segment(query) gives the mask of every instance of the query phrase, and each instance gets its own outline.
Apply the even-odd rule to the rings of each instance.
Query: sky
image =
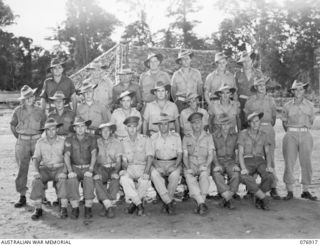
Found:
[[[66,17],[65,6],[66,0],[4,0],[4,3],[10,6],[15,15],[20,16],[15,19],[16,23],[5,29],[8,31],[12,32],[17,36],[25,36],[33,39],[33,44],[38,45],[50,50],[57,43],[54,41],[48,41],[44,39],[52,34],[52,28],[58,26]],[[200,37],[205,37],[209,36],[214,32],[218,30],[219,23],[223,20],[224,14],[215,8],[214,4],[217,0],[198,0],[198,4],[203,7],[200,12],[191,17],[199,21],[199,23],[194,30]],[[125,25],[126,25],[138,19],[134,11],[129,12],[126,3],[119,3],[119,0],[97,0],[100,6],[110,13],[114,14],[124,25],[121,27],[117,28],[111,38],[116,42],[120,41],[120,37]],[[171,0],[162,0],[157,2],[145,0],[147,9],[147,21],[153,33],[163,28],[167,28],[170,21],[165,15],[167,6],[173,1]]]

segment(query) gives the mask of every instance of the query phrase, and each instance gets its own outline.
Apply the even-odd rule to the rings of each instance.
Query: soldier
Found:
[[[76,115],[87,121],[89,120],[92,122],[90,128],[86,130],[91,134],[94,134],[95,132],[98,128],[101,123],[110,121],[111,115],[110,110],[99,103],[94,101],[94,89],[98,86],[86,81],[84,81],[80,89],[80,93],[84,95],[84,102],[78,106],[77,110]]]
[[[26,85],[21,88],[21,95],[19,99],[21,101],[21,105],[14,110],[10,124],[11,130],[13,134],[17,140],[15,149],[15,153],[16,159],[18,166],[18,174],[15,181],[16,185],[16,191],[20,194],[20,198],[18,202],[14,205],[17,209],[26,205],[26,201],[27,181],[29,167],[29,163],[34,151],[37,140],[41,137],[40,130],[43,126],[46,119],[45,115],[41,108],[34,106],[35,98],[34,94],[37,89],[33,89]]]
[[[227,57],[222,53],[224,52],[219,52],[215,54],[215,63],[217,66],[217,68],[207,76],[204,87],[204,93],[205,99],[208,105],[212,104],[212,101],[216,100],[220,100],[219,99],[215,92],[220,89],[223,85],[227,85],[233,88],[236,88],[235,79],[233,74],[227,70]]]
[[[49,99],[53,101],[55,106],[55,108],[48,116],[48,118],[52,118],[56,120],[57,123],[62,123],[61,127],[57,128],[57,135],[65,137],[69,135],[70,133],[70,129],[71,125],[73,122],[75,117],[75,113],[71,110],[66,107],[65,106],[65,97],[62,91],[57,91],[54,95],[53,97],[49,97]]]
[[[123,140],[124,138],[128,137],[128,133],[126,127],[123,123],[126,118],[130,116],[135,116],[139,117],[138,133],[139,132],[141,132],[141,115],[139,111],[134,108],[131,107],[135,93],[136,92],[130,91],[125,91],[119,95],[118,100],[119,101],[120,101],[121,108],[118,108],[114,110],[111,116],[111,122],[113,122],[116,126],[116,135],[119,140]]]
[[[52,118],[48,118],[44,126],[45,135],[37,141],[34,154],[32,160],[36,171],[32,185],[32,189],[30,199],[34,201],[36,210],[31,217],[34,221],[42,217],[43,212],[41,203],[45,196],[45,186],[49,180],[56,182],[57,196],[61,202],[60,218],[64,219],[68,217],[67,209],[68,203],[67,197],[66,182],[67,175],[63,157],[64,143],[64,138],[57,135],[58,128],[63,125],[62,123],[58,123]]]
[[[203,215],[207,212],[208,208],[205,202],[209,187],[209,180],[211,165],[214,157],[214,145],[213,140],[210,134],[206,133],[203,129],[202,119],[203,115],[199,112],[195,112],[190,115],[188,119],[190,121],[192,129],[192,133],[183,137],[183,151],[184,173],[189,191],[190,191],[190,196],[196,200],[197,206],[195,212],[201,215]]]
[[[244,123],[245,125],[246,119],[245,112],[243,111],[245,104],[247,100],[252,94],[251,90],[250,89],[254,82],[254,78],[259,77],[257,78],[264,77],[262,73],[257,67],[259,59],[259,55],[253,52],[248,53],[247,51],[243,51],[240,55],[240,58],[236,62],[242,65],[242,70],[235,73],[235,78],[236,84],[238,91],[238,96],[240,104],[240,115],[241,128],[238,130],[246,128],[245,127]]]
[[[155,134],[151,137],[152,146],[154,151],[154,158],[153,165],[151,171],[151,179],[155,187],[163,202],[162,210],[167,212],[169,214],[174,214],[175,210],[173,202],[173,197],[179,182],[181,170],[182,151],[180,134],[169,132],[169,123],[174,121],[167,117],[163,117],[157,122],[152,123],[159,126],[159,132]],[[165,177],[169,181],[166,187]]]
[[[103,203],[105,210],[103,214],[109,218],[113,218],[115,215],[114,209],[113,207],[117,198],[117,194],[119,190],[119,172],[121,168],[121,163],[122,147],[120,141],[113,136],[116,129],[116,125],[110,122],[104,123],[99,126],[99,134],[102,137],[97,139],[98,151],[97,160],[97,164],[94,172],[95,174],[93,178],[95,184],[96,192],[98,199]],[[107,188],[108,181],[110,186]]]
[[[149,70],[146,72],[142,73],[140,77],[139,84],[141,91],[142,99],[143,103],[147,103],[151,102],[155,100],[155,96],[149,92],[155,87],[157,81],[163,81],[165,85],[170,85],[170,78],[169,74],[165,72],[160,70],[160,64],[162,63],[163,59],[163,55],[159,53],[158,54],[152,53],[150,53],[147,58],[144,62],[144,64]]]
[[[83,181],[83,188],[85,203],[84,217],[87,219],[92,217],[92,208],[94,196],[94,184],[92,176],[96,161],[97,151],[97,142],[95,137],[85,132],[91,123],[90,119],[87,121],[77,116],[72,126],[75,131],[74,135],[66,138],[64,146],[64,160],[68,170],[68,178],[67,182],[69,194],[68,195],[72,208],[71,218],[76,220],[79,216],[79,202],[80,198],[79,189],[79,182]]]
[[[200,71],[194,68],[190,67],[191,60],[193,56],[193,52],[189,50],[180,51],[176,60],[176,63],[182,67],[174,73],[171,82],[171,94],[173,99],[177,106],[180,114],[180,112],[184,109],[188,107],[188,103],[186,101],[186,96],[190,93],[195,93],[202,97],[203,91],[203,84]]]
[[[255,112],[247,116],[249,128],[240,132],[238,140],[239,160],[241,171],[240,181],[246,185],[248,192],[255,195],[256,199],[255,204],[257,208],[261,208],[265,210],[269,210],[269,199],[267,198],[265,193],[271,190],[271,186],[273,182],[274,178],[273,174],[273,170],[271,166],[270,150],[270,144],[267,137],[266,133],[260,129],[260,121],[264,114],[261,112],[259,113]],[[254,175],[258,173],[261,177],[261,181],[260,185],[257,184]]]
[[[192,93],[191,93],[187,95],[186,101],[188,102],[189,106],[189,107],[181,111],[180,119],[181,133],[182,138],[183,136],[191,133],[192,131],[191,125],[189,121],[188,122],[188,117],[194,112],[199,112],[203,114],[203,125],[205,132],[208,128],[209,120],[209,116],[208,112],[204,109],[199,107],[199,95]]]
[[[311,156],[313,145],[313,139],[309,130],[312,126],[315,116],[312,102],[308,101],[304,96],[305,91],[309,84],[298,81],[295,80],[290,90],[294,95],[294,99],[284,105],[282,115],[283,126],[286,132],[283,141],[283,154],[285,162],[285,169],[283,179],[288,192],[286,197],[283,199],[288,200],[293,199],[293,186],[295,182],[294,173],[294,168],[298,154],[299,154],[299,161],[301,169],[301,175],[302,193],[300,197],[311,200],[317,200],[317,197],[312,195],[308,190],[312,180],[312,171]]]
[[[133,91],[137,94],[132,98],[133,102],[132,103],[132,107],[134,107],[139,111],[141,110],[142,106],[142,101],[140,88],[138,84],[134,83],[133,83],[132,79],[133,75],[133,71],[128,67],[125,66],[121,68],[121,69],[117,74],[119,77],[120,83],[115,86],[114,86],[112,90],[113,100],[113,110],[119,107],[119,103],[118,99],[119,95],[125,91]]]
[[[247,116],[254,112],[263,112],[264,114],[261,120],[260,129],[265,132],[270,143],[269,149],[271,161],[271,166],[274,172],[274,182],[271,189],[270,194],[273,199],[279,200],[280,198],[276,189],[277,185],[277,178],[275,170],[274,151],[275,153],[275,131],[273,127],[276,121],[276,105],[274,99],[266,94],[266,84],[270,78],[264,77],[254,79],[254,84],[251,88],[251,91],[255,93],[254,95],[249,98],[245,105],[244,110]]]
[[[128,214],[133,214],[136,210],[138,216],[142,216],[144,214],[143,199],[150,184],[149,178],[150,170],[153,158],[153,152],[152,145],[150,139],[146,136],[142,135],[138,133],[137,129],[139,122],[139,118],[136,116],[130,116],[123,122],[127,127],[129,137],[124,139],[122,142],[123,156],[122,171],[120,171],[120,184],[122,185],[125,195],[127,201],[131,199],[131,203],[128,209]],[[137,183],[137,189],[135,184],[135,180]]]
[[[178,134],[180,131],[179,118],[179,114],[177,105],[167,100],[168,91],[170,90],[170,85],[166,85],[161,81],[157,81],[155,88],[151,90],[151,94],[155,95],[156,99],[151,102],[146,104],[146,107],[143,116],[144,121],[143,122],[143,134],[147,134],[150,135],[159,131],[158,127],[152,124],[160,119],[161,115],[165,114],[169,117],[176,120],[175,122],[170,124],[170,129],[175,130]]]
[[[209,106],[208,112],[210,116],[209,121],[210,132],[214,132],[218,127],[219,129],[220,124],[216,124],[224,117],[226,117],[230,119],[232,123],[234,128],[237,128],[238,131],[240,131],[240,125],[239,114],[240,110],[239,109],[239,105],[238,101],[231,100],[231,96],[235,93],[236,89],[233,87],[228,86],[230,85],[225,84],[216,91],[215,93],[218,97],[220,100],[214,103],[211,103]]]
[[[71,79],[64,75],[64,66],[65,62],[58,58],[52,58],[50,65],[47,70],[47,72],[51,72],[52,77],[45,80],[43,86],[41,94],[40,93],[42,109],[45,110],[50,96],[52,98],[57,91],[62,91],[65,97],[66,106],[67,104],[70,109],[70,102],[72,102],[72,108],[74,112],[76,111],[77,101],[75,93],[75,87]],[[49,104],[49,113],[53,109],[53,105]]]
[[[239,185],[240,174],[239,173],[240,171],[239,164],[237,164],[237,157],[236,152],[238,135],[233,127],[233,122],[228,118],[224,118],[217,123],[221,125],[213,134],[213,138],[216,149],[217,161],[213,167],[212,174],[217,187],[219,193],[223,198],[221,205],[222,207],[226,207],[230,209],[234,209],[233,197],[237,193]],[[225,175],[227,175],[228,181],[227,185],[225,182]]]

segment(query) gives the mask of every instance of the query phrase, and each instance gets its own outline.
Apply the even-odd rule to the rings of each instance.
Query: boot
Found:
[[[59,197],[56,201],[52,202],[52,205],[55,206],[60,206],[60,199]]]
[[[49,207],[51,206],[51,203],[45,196],[42,201],[42,204]]]
[[[208,209],[205,203],[201,203],[200,205],[199,203],[198,210],[200,215],[203,215],[207,213]]]
[[[309,191],[305,191],[301,194],[301,198],[308,199],[314,201],[318,200],[317,199],[317,197],[312,195]]]
[[[279,196],[276,188],[271,188],[270,195],[274,200],[280,200],[281,199],[280,196]]]
[[[261,202],[261,208],[264,210],[270,210],[269,203],[270,205],[270,201],[269,198],[265,197],[264,199],[260,200]]]
[[[89,219],[93,217],[92,210],[92,208],[90,207],[84,207],[84,215],[85,219]]]
[[[133,203],[131,203],[127,209],[127,210],[129,214],[133,214],[137,208],[137,206]]]
[[[72,208],[71,214],[70,218],[73,219],[78,219],[79,215],[80,212],[79,207],[75,207],[77,208]]]
[[[230,200],[226,202],[226,207],[231,210],[235,209],[234,203],[233,199],[230,199]]]
[[[32,214],[31,219],[33,220],[37,220],[41,217],[42,217],[43,212],[42,208],[36,208],[35,212]]]
[[[166,209],[167,213],[171,215],[175,214],[175,208],[172,201],[168,204],[166,204]]]
[[[67,208],[63,207],[62,207],[60,211],[60,218],[62,219],[66,219],[68,216]]]
[[[294,198],[293,193],[292,191],[288,191],[287,196],[283,198],[283,199],[287,201],[290,200]]]
[[[218,206],[222,208],[226,207],[227,203],[227,201],[223,198],[218,204]]]
[[[115,216],[115,212],[113,207],[109,207],[106,212],[106,217],[110,218],[114,218]]]
[[[144,208],[142,204],[139,204],[137,207],[137,215],[140,216],[144,215]]]
[[[14,207],[16,208],[20,208],[26,206],[26,197],[23,195],[21,195],[19,201],[16,203],[15,203]]]

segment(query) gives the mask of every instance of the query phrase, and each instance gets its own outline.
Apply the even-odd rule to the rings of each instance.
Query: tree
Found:
[[[110,38],[110,36],[114,30],[115,27],[120,24],[119,20],[113,15],[105,11],[97,4],[95,0],[88,1],[86,0],[68,0],[66,4],[67,12],[67,19],[62,24],[62,25],[56,28],[55,35],[50,39],[57,40],[67,47],[70,54],[77,68],[79,68],[89,63],[93,59],[114,45]]]

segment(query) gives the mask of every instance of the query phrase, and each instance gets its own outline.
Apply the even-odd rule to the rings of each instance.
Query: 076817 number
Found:
[[[318,244],[318,240],[300,240],[300,245],[314,245]]]

